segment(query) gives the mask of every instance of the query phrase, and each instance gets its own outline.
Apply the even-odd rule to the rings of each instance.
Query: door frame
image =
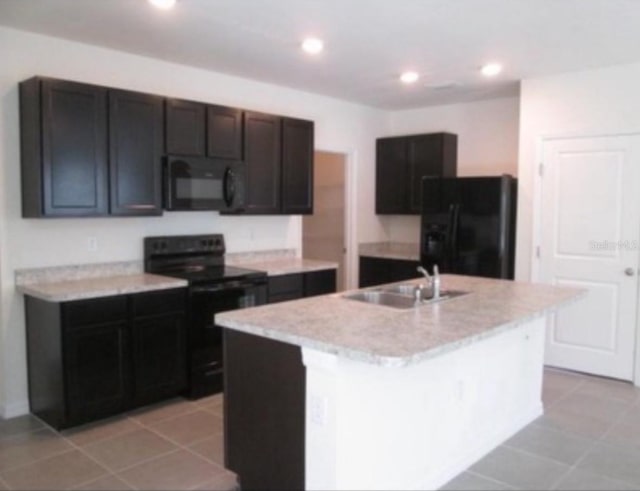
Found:
[[[321,147],[314,148],[314,152],[321,152],[337,154],[344,156],[345,178],[345,189],[344,232],[346,252],[344,255],[344,284],[345,290],[357,288],[356,275],[358,234],[357,227],[356,214],[358,198],[357,179],[357,174],[358,152],[354,149],[347,149],[323,145],[319,146]],[[299,224],[302,236],[302,219]]]
[[[543,162],[545,143],[556,140],[587,138],[596,138],[640,136],[640,129],[635,131],[606,132],[602,133],[588,132],[570,132],[564,133],[542,134],[536,137],[533,176],[532,229],[532,241],[530,254],[531,266],[531,273],[530,282],[540,282],[540,259],[537,255],[537,249],[540,245],[542,233],[541,229],[542,205],[542,177],[539,171],[539,167]],[[636,387],[640,387],[640,287],[636,304],[636,315],[633,378],[632,382]],[[640,275],[636,275],[638,281],[640,281]],[[637,253],[640,260],[640,249]],[[640,222],[635,226],[640,228]]]

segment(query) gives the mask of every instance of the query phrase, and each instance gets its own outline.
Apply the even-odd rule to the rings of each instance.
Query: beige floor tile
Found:
[[[612,445],[601,443],[597,443],[588,453],[584,459],[577,466],[584,470],[610,478],[633,484],[640,487],[640,450],[632,447]]]
[[[559,431],[542,426],[532,424],[523,429],[505,443],[505,445],[568,464],[575,464],[580,458],[586,454],[590,447],[594,444],[595,440]]]
[[[73,488],[73,490],[84,491],[123,491],[131,490],[135,489],[119,478],[111,474],[92,481],[85,483]]]
[[[147,406],[137,409],[128,413],[129,417],[145,425],[149,425],[164,420],[168,419],[194,411],[198,409],[196,404],[183,398],[176,398],[168,401],[164,401],[160,403]]]
[[[95,444],[87,446],[84,449],[87,454],[112,471],[117,471],[140,463],[178,449],[179,447],[153,432],[146,429],[139,429],[141,430],[132,431],[109,439],[103,440]]]
[[[205,458],[214,462],[224,467],[224,447],[223,434],[221,433],[214,436],[191,445],[188,447]]]
[[[222,406],[224,398],[223,394],[219,393],[214,395],[199,399],[193,402],[199,406]]]
[[[52,429],[45,428],[40,430],[32,432],[19,434],[13,437],[0,440],[0,471],[9,469],[13,467],[20,466],[67,451],[72,450],[73,446]]]
[[[640,425],[630,424],[626,423],[624,420],[614,425],[606,434],[603,439],[604,442],[624,446],[629,446],[640,450]]]
[[[515,488],[488,478],[468,472],[464,472],[440,488],[443,491],[490,491],[511,490]]]
[[[640,389],[630,383],[619,381],[595,377],[591,377],[576,389],[576,393],[596,396],[601,398],[614,399],[629,403],[635,403],[640,397]]]
[[[239,490],[239,488],[236,475],[228,470],[224,470],[222,474],[215,478],[199,485],[194,488],[194,490],[211,491],[234,491]]]
[[[175,442],[184,445],[189,445],[208,438],[222,431],[222,419],[218,416],[210,412],[201,410],[195,412],[186,414],[167,420],[156,423],[150,426],[155,431]]]
[[[599,491],[603,490],[614,491],[637,490],[635,486],[611,479],[576,468],[574,468],[565,476],[561,480],[555,487],[556,490],[577,491],[577,490],[588,491]]]
[[[117,474],[128,483],[138,489],[151,490],[176,490],[191,489],[220,475],[224,471],[221,467],[202,458],[186,450],[179,450],[175,452],[125,470]]]
[[[11,489],[28,490],[50,490],[67,489],[107,474],[105,469],[78,450],[72,450],[28,465],[2,472],[2,477]]]
[[[542,399],[545,407],[549,407],[569,394],[579,386],[585,382],[582,379],[571,375],[562,377],[554,373],[553,377],[545,376],[544,378],[542,394]]]
[[[0,491],[5,491],[9,489],[6,483],[0,478]]]
[[[517,488],[533,490],[549,490],[571,467],[548,459],[538,457],[531,454],[501,446],[495,450],[471,467],[471,471],[482,476],[491,478]]]
[[[75,444],[82,447],[106,439],[142,428],[139,424],[131,420],[125,416],[118,416],[116,417],[107,419],[63,431],[61,434]]]
[[[45,424],[35,417],[31,415],[27,415],[14,418],[3,420],[5,419],[0,419],[0,439],[14,436],[23,433],[25,433],[45,428]]]
[[[205,406],[201,406],[202,409],[212,413],[220,417],[220,418],[224,418],[224,408],[222,405],[216,404],[212,404]]]

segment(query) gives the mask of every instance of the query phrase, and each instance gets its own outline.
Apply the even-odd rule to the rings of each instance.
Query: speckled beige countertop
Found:
[[[363,243],[359,244],[358,252],[360,256],[395,259],[415,261],[419,261],[420,256],[419,249],[419,244],[398,242],[377,242],[373,243]]]
[[[465,290],[470,294],[406,310],[365,303],[342,298],[342,293],[321,296],[217,314],[216,321],[220,325],[237,330],[378,365],[403,366],[427,359],[513,328],[522,323],[541,316],[585,295],[582,290],[544,285],[452,275],[442,275],[442,289]],[[407,282],[417,284],[419,280]]]
[[[277,258],[261,260],[226,262],[235,266],[248,268],[266,272],[270,276],[277,276],[281,275],[301,273],[331,269],[336,269],[339,265],[334,262],[297,258],[295,257],[285,257],[281,258]]]
[[[120,262],[69,265],[15,270],[16,289],[21,293],[49,301],[58,302],[174,288],[187,286],[187,280],[144,273],[142,261],[126,261]],[[337,268],[338,263],[297,258],[293,249],[281,249],[255,252],[235,253],[227,255],[227,264],[263,271],[272,276],[299,273]]]
[[[96,277],[50,282],[20,284],[16,285],[18,292],[52,302],[59,302],[126,294],[183,287],[187,287],[187,281],[185,280],[150,274],[129,274],[116,276]]]

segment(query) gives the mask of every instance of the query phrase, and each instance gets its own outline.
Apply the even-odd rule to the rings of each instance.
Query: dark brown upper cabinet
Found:
[[[239,109],[215,105],[207,105],[203,103],[173,99],[166,99],[166,111],[165,146],[167,154],[206,157],[234,160],[242,160],[243,132],[243,112]]]
[[[421,211],[421,187],[422,177],[427,176],[455,177],[457,167],[457,135],[446,133],[434,133],[397,137],[381,138],[377,140],[376,173],[376,214],[410,214],[419,215]]]
[[[313,210],[313,170],[314,124],[310,121],[288,118],[253,112],[245,112],[245,137],[244,141],[246,172],[246,199],[245,214],[310,214]]]
[[[107,111],[107,92],[105,88],[84,84],[36,77],[20,83],[22,184],[22,217],[97,216],[108,214]]]
[[[376,214],[389,213],[404,213],[406,210],[406,194],[405,189],[407,178],[406,174],[407,168],[407,146],[405,138],[385,138],[377,140],[376,151]]]
[[[206,137],[206,105],[201,103],[174,99],[166,99],[166,126],[165,130],[166,148],[166,153],[172,155],[182,155],[205,156],[207,144]]]
[[[288,118],[282,118],[282,213],[287,214],[311,214],[313,210],[313,175],[314,169],[313,165],[314,147],[314,124],[310,121]]]
[[[161,171],[163,144],[163,98],[150,95],[67,81],[36,77],[20,83],[22,167],[22,212],[24,217],[60,217],[120,215],[156,215],[162,213],[161,198]]]
[[[110,153],[109,157],[110,177],[110,214],[115,215],[162,215],[162,197],[161,178],[163,147],[163,97],[123,90],[109,90],[109,127]]]
[[[207,118],[207,156],[215,158],[238,160],[242,160],[243,154],[243,114],[242,110],[228,107],[213,105],[209,105],[206,110]]]
[[[280,190],[281,180],[281,118],[268,114],[253,112],[245,112],[245,129],[244,150],[246,169],[246,182],[245,209],[247,214],[280,214],[281,206]]]

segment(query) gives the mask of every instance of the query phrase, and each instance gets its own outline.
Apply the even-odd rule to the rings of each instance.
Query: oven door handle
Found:
[[[225,282],[224,284],[208,286],[194,286],[190,288],[191,293],[208,293],[242,289],[253,288],[260,285],[251,282],[235,281],[230,282]]]

